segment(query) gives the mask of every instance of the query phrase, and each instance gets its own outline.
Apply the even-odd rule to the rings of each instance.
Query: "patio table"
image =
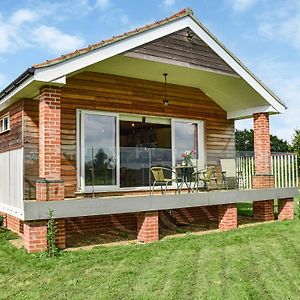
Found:
[[[179,190],[181,190],[184,185],[185,184],[188,189],[189,192],[194,192],[193,188],[192,187],[192,178],[191,174],[192,174],[195,167],[196,166],[186,165],[176,165],[176,166],[172,168],[175,169],[176,174],[178,174],[178,170],[182,171],[181,172],[182,178],[181,186],[180,184]],[[192,172],[189,172],[190,171]]]

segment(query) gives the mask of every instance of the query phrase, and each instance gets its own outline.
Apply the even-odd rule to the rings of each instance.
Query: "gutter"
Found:
[[[33,76],[35,72],[36,67],[31,67],[29,68],[19,76],[11,83],[5,88],[0,92],[0,101],[12,91],[27,79]]]

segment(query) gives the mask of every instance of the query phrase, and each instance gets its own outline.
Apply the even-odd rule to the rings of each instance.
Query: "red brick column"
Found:
[[[266,200],[264,201],[254,201],[253,204],[253,218],[258,220],[265,221],[270,221],[274,220],[274,200]]]
[[[59,88],[53,87],[45,87],[41,89],[39,99],[39,174],[40,180],[37,181],[36,189],[37,187],[36,197],[38,201],[64,200],[64,184],[61,178],[61,92]]]
[[[283,199],[278,199],[278,220],[282,221],[283,220],[290,219],[290,220],[294,219],[294,202],[292,198],[287,198]]]
[[[41,221],[32,221],[24,222],[24,233],[23,238],[25,248],[29,253],[47,251],[47,220],[43,220]],[[66,247],[65,240],[65,221],[65,219],[57,220],[57,229],[58,229],[56,237],[56,241],[57,245],[60,249],[64,249]]]
[[[32,221],[30,222],[25,222],[24,225],[24,237],[23,235],[25,249],[30,253],[46,251],[47,249],[47,236],[46,238],[47,230],[46,221]]]
[[[64,183],[61,179],[61,93],[60,88],[54,87],[45,87],[40,90],[39,101],[39,179],[36,184],[36,201],[47,201],[64,200]],[[46,227],[47,220],[43,221],[24,222],[24,235],[25,247],[28,252],[39,252],[47,249],[47,225]],[[64,249],[65,245],[65,236],[64,221],[59,221],[57,238],[58,246]]]
[[[219,205],[218,208],[218,228],[222,230],[228,230],[237,228],[238,225],[237,220],[237,208],[235,204],[225,204],[223,205]]]
[[[159,240],[159,230],[158,217],[158,213],[157,211],[155,212],[149,212],[139,213],[137,216],[137,239],[141,242],[147,243]]]
[[[270,139],[269,116],[267,113],[259,113],[254,115],[254,146],[255,168],[255,174],[253,178],[252,184],[254,189],[259,189],[274,188],[274,177],[271,173],[271,150]],[[267,221],[274,220],[274,200],[268,200],[266,201],[257,201],[253,202],[253,217],[258,220]]]

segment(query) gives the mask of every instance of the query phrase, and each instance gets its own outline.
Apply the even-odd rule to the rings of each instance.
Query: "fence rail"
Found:
[[[298,187],[298,175],[297,154],[288,153],[286,154],[271,154],[271,171],[274,176],[275,188],[286,187]],[[255,173],[255,162],[254,157],[251,156],[237,157],[236,161],[237,171],[241,173],[243,179],[240,183],[240,188],[248,189],[252,188],[252,177]]]
[[[0,154],[0,212],[8,213],[14,216],[22,218],[24,209],[23,192],[23,148],[20,149],[8,151]]]

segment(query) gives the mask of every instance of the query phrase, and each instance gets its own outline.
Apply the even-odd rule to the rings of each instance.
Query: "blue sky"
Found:
[[[271,133],[290,141],[295,128],[300,128],[300,0],[192,0],[188,1],[176,0],[75,0],[53,1],[27,0],[0,0],[0,90],[8,84],[27,68],[34,64],[42,61],[99,41],[154,21],[162,19],[186,7],[191,7],[199,20],[262,80],[286,103],[289,109],[285,114],[271,117]],[[252,128],[252,120],[237,122],[237,128]]]

